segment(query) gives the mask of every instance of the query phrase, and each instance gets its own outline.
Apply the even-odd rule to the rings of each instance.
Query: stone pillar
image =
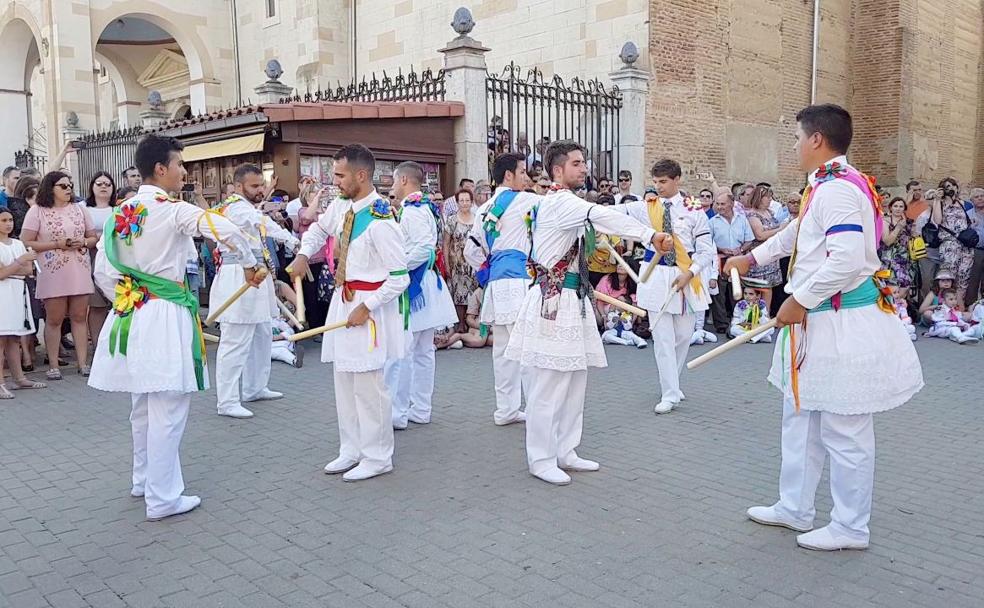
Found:
[[[455,13],[452,26],[459,35],[438,52],[444,53],[445,100],[464,102],[465,112],[463,117],[455,119],[454,130],[455,163],[454,170],[454,187],[462,177],[477,180],[489,178],[487,138],[486,71],[485,55],[490,49],[468,36],[475,24],[467,8],[459,8]]]
[[[648,182],[648,173],[645,163],[646,108],[648,93],[649,73],[634,66],[640,55],[634,43],[626,42],[621,51],[620,58],[623,62],[623,67],[610,73],[610,77],[622,95],[622,106],[619,116],[618,151],[618,167],[614,167],[611,176],[615,180],[618,170],[630,170],[633,177],[633,188],[640,192]]]
[[[292,88],[279,81],[280,76],[283,74],[283,70],[278,60],[272,59],[266,64],[265,73],[268,80],[262,84],[254,88],[259,104],[275,104],[292,93]]]

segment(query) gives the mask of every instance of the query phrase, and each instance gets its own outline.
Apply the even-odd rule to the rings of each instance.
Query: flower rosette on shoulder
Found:
[[[142,233],[142,228],[148,214],[147,208],[140,202],[134,204],[130,203],[125,204],[117,208],[115,215],[114,231],[126,245],[132,245],[132,239],[139,237]]]
[[[377,219],[389,219],[394,217],[393,210],[389,202],[382,199],[378,199],[370,205],[370,212],[371,216]]]
[[[820,167],[817,171],[815,178],[817,183],[823,183],[834,179],[838,177],[842,177],[847,174],[847,168],[839,162],[831,162]]]

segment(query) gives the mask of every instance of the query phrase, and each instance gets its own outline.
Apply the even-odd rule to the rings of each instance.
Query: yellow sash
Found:
[[[676,266],[684,272],[689,272],[692,262],[690,257],[677,235],[673,233],[672,237],[676,258]],[[649,218],[653,228],[658,232],[663,230],[664,212],[664,207],[660,199],[648,202],[648,210]],[[699,295],[702,290],[700,278],[695,274],[690,282],[690,286],[695,295]],[[655,256],[650,263],[657,264],[659,261],[659,257]]]

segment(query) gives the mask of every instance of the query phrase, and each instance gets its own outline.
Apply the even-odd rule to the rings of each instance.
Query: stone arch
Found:
[[[189,88],[190,104],[195,113],[207,113],[207,85],[216,82],[214,65],[211,52],[205,42],[195,32],[196,28],[192,26],[178,27],[178,23],[188,23],[189,16],[179,14],[164,5],[149,2],[145,0],[131,0],[120,2],[113,2],[107,10],[99,12],[93,11],[91,23],[92,39],[97,42],[103,31],[114,21],[123,17],[132,17],[142,19],[155,25],[170,34],[181,49],[187,61],[191,84]]]
[[[110,50],[101,49],[94,51],[94,57],[106,70],[115,91],[119,106],[115,110],[119,126],[134,126],[139,119],[139,105],[145,101],[146,94],[137,81],[137,76],[127,63]]]
[[[21,5],[12,4],[0,16],[0,57],[5,58],[0,64],[0,116],[4,116],[4,137],[0,139],[0,165],[13,164],[15,151],[28,148],[43,152],[42,142],[35,142],[31,106],[30,81],[36,64],[43,60],[41,46],[43,38],[36,21],[31,13]]]

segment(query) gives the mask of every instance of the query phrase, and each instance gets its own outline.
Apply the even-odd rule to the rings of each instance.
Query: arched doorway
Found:
[[[0,165],[6,166],[15,163],[15,152],[27,150],[43,160],[47,153],[47,121],[41,55],[34,29],[26,20],[16,16],[5,20],[0,15],[0,57],[5,58],[0,64],[0,112],[4,125],[4,135],[0,140]]]

